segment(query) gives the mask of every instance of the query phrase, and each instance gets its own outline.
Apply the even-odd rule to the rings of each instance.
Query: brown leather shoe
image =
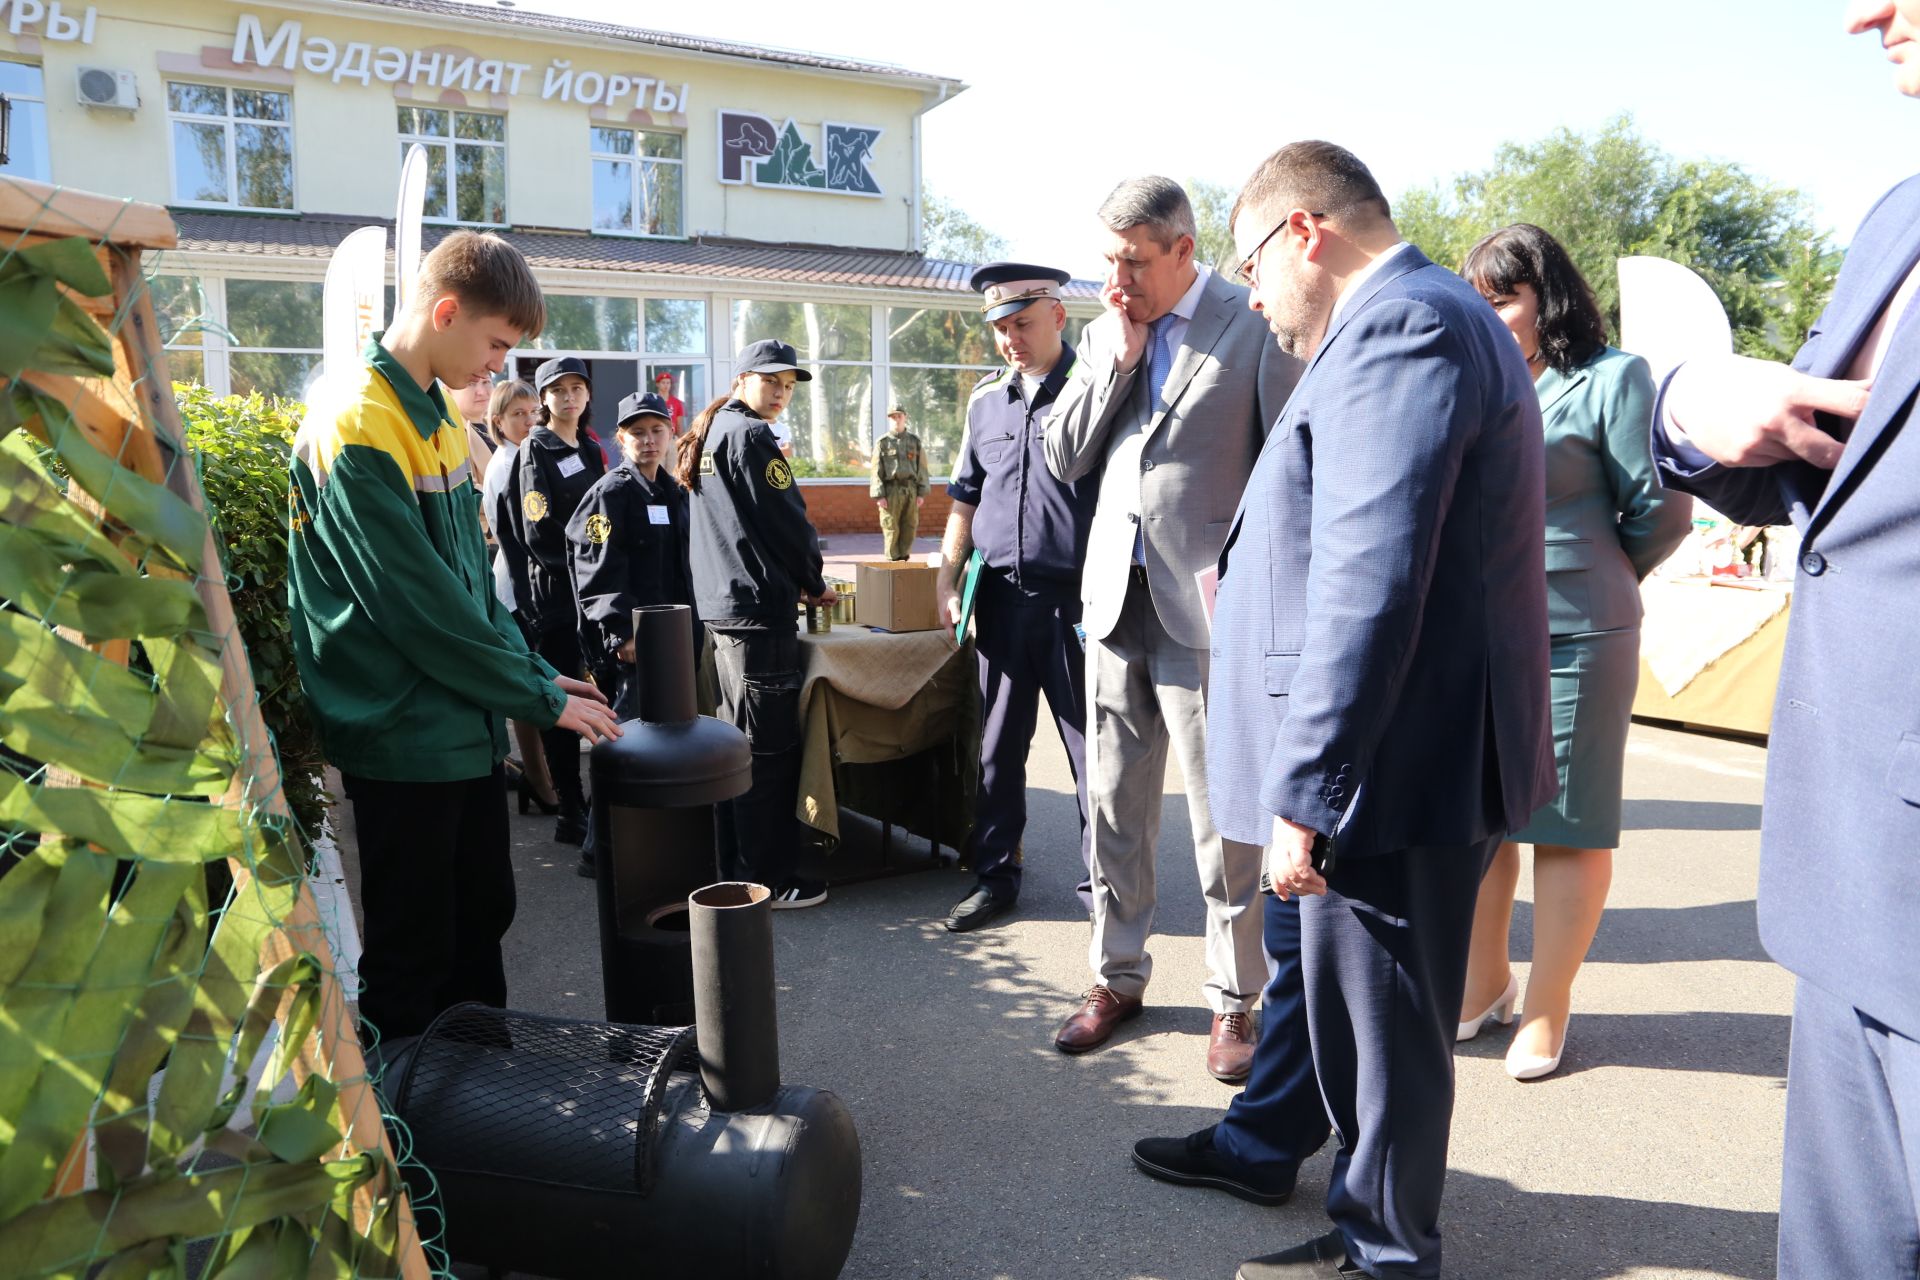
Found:
[[[1237,1084],[1245,1081],[1250,1072],[1255,1046],[1251,1015],[1244,1012],[1214,1014],[1206,1062],[1207,1072],[1222,1082]]]
[[[1104,985],[1095,985],[1084,994],[1082,1007],[1064,1023],[1055,1040],[1056,1047],[1062,1052],[1073,1054],[1083,1053],[1099,1048],[1109,1040],[1118,1025],[1139,1015],[1143,1007],[1141,997],[1120,995]]]

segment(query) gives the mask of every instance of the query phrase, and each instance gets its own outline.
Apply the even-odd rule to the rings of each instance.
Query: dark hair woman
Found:
[[[507,558],[519,622],[535,651],[561,675],[583,679],[585,671],[565,528],[583,498],[607,469],[597,441],[584,429],[592,389],[587,365],[576,357],[559,357],[540,364],[533,384],[541,402],[538,422],[519,448],[499,507],[512,531],[500,537],[501,554]],[[577,735],[552,728],[543,734],[548,764],[560,805],[554,840],[581,846],[587,834],[586,801],[581,779]]]
[[[1546,546],[1553,724],[1562,791],[1499,849],[1480,892],[1459,1039],[1471,1039],[1488,1020],[1511,1022],[1519,990],[1508,964],[1508,932],[1519,872],[1519,844],[1533,845],[1535,896],[1532,963],[1522,1020],[1507,1054],[1506,1069],[1517,1080],[1549,1075],[1558,1068],[1566,1043],[1572,984],[1598,926],[1610,884],[1613,849],[1619,844],[1624,753],[1639,663],[1640,581],[1674,550],[1689,529],[1690,503],[1660,488],[1648,447],[1654,388],[1645,361],[1605,345],[1606,323],[1587,284],[1560,243],[1540,227],[1518,223],[1488,235],[1469,251],[1461,273],[1498,312],[1526,356],[1540,398],[1546,446]]]
[[[825,900],[826,886],[796,873],[801,839],[796,812],[800,757],[800,659],[796,612],[800,601],[831,604],[836,596],[823,580],[818,538],[772,430],[798,382],[810,379],[790,345],[766,339],[746,346],[736,360],[730,395],[704,409],[680,443],[678,475],[690,490],[690,554],[697,609],[713,636],[720,691],[719,715],[749,735],[754,771],[748,793],[724,805],[717,821],[721,876],[756,881],[772,888],[774,908],[808,907]]]

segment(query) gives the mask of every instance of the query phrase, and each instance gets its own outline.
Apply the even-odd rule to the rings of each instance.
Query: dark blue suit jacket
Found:
[[[1920,383],[1920,310],[1910,306],[1887,351],[1863,416],[1852,426],[1841,460],[1832,473],[1798,462],[1762,468],[1723,468],[1675,447],[1658,424],[1652,441],[1664,484],[1696,495],[1743,525],[1792,522],[1802,531],[1802,553],[1772,725],[1762,841],[1759,913],[1762,941],[1780,964],[1910,1037],[1920,1035],[1920,711],[1920,428],[1909,428]],[[1829,303],[1793,366],[1819,377],[1840,376],[1920,255],[1920,176],[1885,195],[1857,232]]]
[[[1209,691],[1208,758],[1214,822],[1229,838],[1264,845],[1276,814],[1335,837],[1342,860],[1423,845],[1459,845],[1516,830],[1556,791],[1548,702],[1543,439],[1539,401],[1517,345],[1489,306],[1464,282],[1408,246],[1359,286],[1308,366],[1260,454],[1221,558]]]

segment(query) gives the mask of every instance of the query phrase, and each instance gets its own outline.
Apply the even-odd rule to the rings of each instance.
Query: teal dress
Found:
[[[1690,526],[1691,500],[1660,488],[1648,444],[1655,392],[1646,361],[1612,348],[1604,349],[1566,375],[1549,368],[1536,381],[1545,435],[1547,505],[1545,555],[1551,647],[1550,680],[1559,794],[1510,839],[1517,842],[1614,849],[1619,844],[1625,745],[1639,669],[1640,581],[1681,543]]]

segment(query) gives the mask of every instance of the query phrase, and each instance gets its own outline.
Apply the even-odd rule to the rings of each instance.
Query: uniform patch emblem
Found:
[[[606,543],[612,534],[612,523],[606,515],[601,513],[594,513],[588,517],[585,523],[585,529],[591,543],[598,545]]]
[[[784,458],[776,458],[769,461],[765,470],[765,476],[769,485],[777,490],[784,490],[792,487],[793,479],[790,467]]]
[[[528,520],[538,522],[548,513],[548,502],[545,494],[537,490],[533,490],[524,494],[522,505],[524,515]]]
[[[703,476],[714,476],[716,472],[715,465],[712,457],[702,454],[696,474]]]

